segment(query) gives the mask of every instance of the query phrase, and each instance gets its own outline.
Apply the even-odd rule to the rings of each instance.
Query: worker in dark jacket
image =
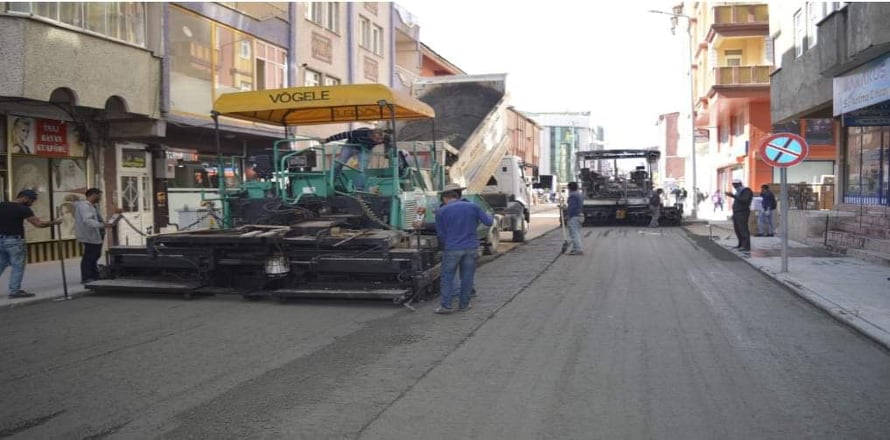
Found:
[[[750,233],[748,225],[748,220],[750,216],[750,206],[753,199],[753,193],[750,188],[745,187],[740,179],[734,179],[732,184],[736,192],[726,192],[727,197],[734,198],[732,209],[733,213],[732,216],[734,228],[738,241],[738,245],[736,248],[742,251],[750,251],[751,247],[750,242]]]
[[[38,197],[37,191],[25,189],[18,193],[16,199],[11,202],[0,202],[0,276],[8,266],[12,267],[9,282],[9,298],[23,298],[36,296],[35,294],[22,290],[21,285],[24,275],[26,264],[26,253],[25,233],[23,221],[26,221],[36,228],[45,228],[60,224],[63,220],[45,221],[36,217],[31,207]]]
[[[758,216],[758,237],[763,236],[771,237],[774,236],[773,219],[772,221],[773,213],[777,207],[777,203],[775,195],[770,190],[769,185],[765,184],[761,186],[761,210]]]
[[[471,202],[461,200],[457,192],[448,190],[442,194],[444,205],[438,211],[436,217],[436,233],[440,242],[443,243],[443,254],[440,279],[441,285],[441,305],[435,309],[435,313],[446,314],[452,312],[452,303],[454,292],[454,279],[459,269],[461,280],[461,287],[459,297],[459,307],[462,311],[470,309],[470,297],[473,290],[475,270],[478,259],[479,242],[477,234],[477,229],[479,222],[490,227],[493,223],[493,218],[482,210],[479,206]]]
[[[362,128],[344,132],[328,137],[321,143],[325,144],[337,141],[345,141],[340,151],[339,157],[334,165],[335,180],[341,173],[343,165],[347,163],[350,159],[357,156],[359,164],[359,173],[354,184],[356,190],[363,190],[365,182],[364,171],[369,164],[371,152],[375,146],[382,143],[386,145],[389,141],[388,137],[382,129]]]

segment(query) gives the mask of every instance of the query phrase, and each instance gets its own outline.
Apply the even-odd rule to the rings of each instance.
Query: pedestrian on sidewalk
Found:
[[[734,199],[732,209],[732,217],[734,229],[738,242],[736,248],[742,251],[751,251],[750,238],[750,233],[748,223],[750,215],[750,206],[753,199],[753,193],[750,188],[745,187],[740,179],[735,179],[731,182],[736,192],[725,192],[726,195]]]
[[[35,216],[31,207],[38,197],[37,192],[30,189],[26,189],[19,192],[14,202],[0,202],[0,276],[4,272],[7,266],[12,266],[9,282],[9,298],[16,298],[32,297],[36,294],[22,290],[21,285],[24,275],[27,253],[23,220],[27,221],[37,228],[45,228],[62,223],[60,218],[54,221],[44,221]]]
[[[583,246],[581,236],[581,231],[584,218],[582,209],[583,201],[583,196],[577,182],[569,182],[567,186],[568,190],[566,213],[567,224],[572,243],[572,248],[567,255],[583,255]]]
[[[724,200],[719,190],[715,190],[711,198],[712,198],[712,202],[714,206],[714,208],[713,212],[716,213],[718,206],[722,213],[724,209],[723,204],[724,206]]]
[[[101,200],[102,191],[97,188],[91,188],[86,191],[86,200],[75,201],[75,237],[83,246],[84,251],[81,262],[81,283],[85,284],[99,279],[98,261],[101,256],[102,247],[106,233],[106,229],[111,227],[102,217],[97,204]]]
[[[755,235],[759,237],[763,236],[770,237],[774,236],[773,220],[772,219],[773,213],[777,207],[777,203],[775,195],[770,190],[769,185],[763,184],[761,187],[761,198],[762,208],[758,216],[758,233]]]
[[[461,285],[459,297],[459,307],[462,312],[470,308],[470,296],[474,289],[474,279],[479,251],[479,240],[476,233],[479,222],[490,227],[493,223],[493,218],[482,210],[479,206],[469,201],[461,200],[458,192],[451,190],[443,192],[442,197],[444,204],[438,211],[436,217],[436,233],[440,242],[443,246],[443,254],[440,279],[441,285],[441,305],[435,309],[435,313],[444,314],[451,313],[454,293],[454,279],[459,269],[461,280]]]
[[[649,200],[649,206],[651,218],[649,226],[651,228],[657,228],[659,225],[659,220],[663,204],[662,197],[663,193],[663,189],[659,188],[651,193]]]

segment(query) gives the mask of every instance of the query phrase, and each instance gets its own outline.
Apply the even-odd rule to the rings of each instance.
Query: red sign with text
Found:
[[[36,135],[34,153],[43,156],[52,156],[65,157],[69,155],[67,136],[67,126],[65,121],[60,121],[40,119],[36,119]]]

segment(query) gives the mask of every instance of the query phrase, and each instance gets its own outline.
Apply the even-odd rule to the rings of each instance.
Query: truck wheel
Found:
[[[486,245],[483,249],[483,255],[495,255],[499,252],[500,236],[500,229],[496,223],[489,230],[488,237]]]
[[[512,242],[519,243],[525,242],[526,233],[527,233],[529,225],[528,221],[523,217],[521,221],[521,225],[520,225],[518,230],[513,230]]]

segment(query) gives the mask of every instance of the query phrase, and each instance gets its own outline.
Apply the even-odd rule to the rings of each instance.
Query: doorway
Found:
[[[150,154],[145,149],[147,145],[132,143],[117,143],[118,178],[115,203],[122,211],[122,219],[117,228],[117,245],[141,246],[146,244],[146,236],[153,233],[153,217],[151,200],[152,188],[152,182],[150,164]]]

